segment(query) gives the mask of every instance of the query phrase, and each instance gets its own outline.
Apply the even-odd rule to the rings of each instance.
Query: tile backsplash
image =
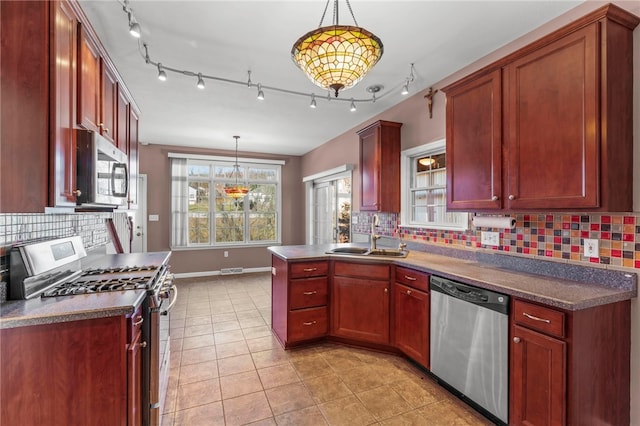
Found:
[[[75,235],[81,236],[84,245],[87,250],[106,244],[110,241],[105,225],[105,220],[112,217],[113,213],[86,213],[64,214],[0,214],[0,282],[7,279],[9,260],[9,251],[15,245],[30,241],[65,237]]]
[[[584,214],[515,214],[509,215],[517,220],[514,229],[480,228],[470,225],[466,231],[442,230],[401,226],[399,215],[394,213],[380,213],[377,233],[389,237],[398,237],[415,242],[448,246],[453,248],[486,249],[517,255],[559,260],[592,266],[597,265],[640,269],[640,213]],[[369,234],[373,213],[353,212],[358,216],[357,223],[353,223],[353,232]],[[584,257],[582,240],[586,238],[599,240],[599,258]],[[500,246],[488,246],[481,244],[481,231],[500,232]]]

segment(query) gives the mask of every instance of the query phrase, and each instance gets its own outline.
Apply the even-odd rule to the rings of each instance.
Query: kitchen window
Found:
[[[446,208],[446,164],[445,141],[441,140],[403,151],[401,155],[402,182],[401,197],[402,206],[401,225],[408,227],[419,227],[439,229],[464,230],[468,228],[468,213],[448,212]]]
[[[249,193],[241,198],[231,198],[224,191],[225,185],[236,185],[236,175],[234,171],[235,160],[224,157],[196,156],[187,158],[179,154],[170,154],[171,159],[172,193],[172,209],[171,248],[188,248],[230,246],[263,245],[280,243],[281,169],[282,162],[246,159],[238,160],[238,183],[249,187]]]

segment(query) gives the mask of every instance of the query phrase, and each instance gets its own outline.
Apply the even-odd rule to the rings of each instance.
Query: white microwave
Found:
[[[77,129],[76,134],[77,156],[77,188],[80,192],[77,196],[77,204],[87,206],[121,206],[127,203],[129,185],[128,164],[127,154],[120,150],[112,143],[96,132]]]

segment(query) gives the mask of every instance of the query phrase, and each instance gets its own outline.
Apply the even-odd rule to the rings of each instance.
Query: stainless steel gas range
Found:
[[[142,411],[139,421],[144,425],[160,425],[169,373],[170,359],[170,310],[177,299],[177,290],[173,283],[168,264],[171,252],[162,252],[104,255],[95,257],[89,262],[80,237],[75,236],[23,245],[12,250],[10,258],[10,276],[9,299],[53,298],[119,291],[146,291],[142,304]]]

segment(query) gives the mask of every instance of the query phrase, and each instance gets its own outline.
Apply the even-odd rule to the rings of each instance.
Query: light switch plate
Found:
[[[481,234],[481,244],[491,246],[499,246],[500,244],[500,236],[499,232],[494,232],[482,231]]]
[[[148,217],[148,219],[150,222],[153,221],[159,221],[159,215],[155,214],[150,214]]]
[[[583,244],[584,256],[590,258],[598,258],[599,256],[599,240],[597,239],[584,239]]]

